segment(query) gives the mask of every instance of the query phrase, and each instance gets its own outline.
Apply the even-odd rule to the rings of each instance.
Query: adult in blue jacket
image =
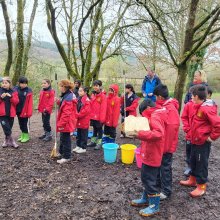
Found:
[[[160,79],[151,68],[148,67],[147,70],[148,75],[147,75],[143,81],[142,86],[142,91],[143,95],[145,98],[146,99],[150,99],[155,102],[156,101],[156,97],[153,93],[154,89],[157,85],[161,84],[161,80]]]

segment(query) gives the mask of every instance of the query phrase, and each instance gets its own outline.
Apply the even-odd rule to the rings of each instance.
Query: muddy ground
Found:
[[[120,161],[120,150],[118,153],[118,158],[117,163],[111,165],[103,163],[103,151],[95,151],[90,148],[85,155],[81,155],[77,157],[77,161],[73,161],[69,164],[59,165],[49,157],[53,142],[45,145],[43,142],[38,140],[38,136],[42,133],[41,115],[35,114],[31,120],[31,141],[26,144],[22,144],[18,150],[10,148],[0,148],[0,219],[9,220],[13,219],[18,220],[33,220],[37,219],[48,220],[62,220],[66,219],[77,220],[103,219],[112,220],[138,220],[143,218],[138,215],[139,208],[130,207],[129,203],[131,199],[139,197],[142,191],[142,186],[140,178],[140,169],[137,168],[135,163],[132,165],[123,165]],[[170,219],[174,220],[178,219],[182,220],[187,219],[220,219],[220,174],[220,149],[219,151],[220,141],[213,143],[212,152],[210,156],[209,181],[207,194],[203,198],[197,199],[193,199],[189,197],[190,188],[184,188],[179,185],[179,180],[183,179],[184,159],[184,142],[183,134],[181,131],[179,139],[179,145],[178,150],[174,157],[173,170],[173,194],[169,201],[161,202],[161,212],[159,216],[149,219]],[[124,139],[117,138],[118,144],[127,143],[133,143],[138,145],[138,140]],[[13,129],[15,138],[19,136],[17,118]],[[3,133],[1,129],[0,134],[1,143],[3,138]]]

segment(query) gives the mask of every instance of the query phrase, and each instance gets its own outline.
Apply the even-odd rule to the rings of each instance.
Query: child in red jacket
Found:
[[[51,84],[50,80],[46,79],[45,78],[42,82],[42,88],[43,88],[40,92],[39,102],[38,106],[38,110],[41,114],[42,112],[42,119],[44,131],[44,134],[38,138],[46,142],[52,140],[52,135],[50,123],[50,116],[52,112],[53,106],[54,105],[55,91],[51,88]]]
[[[120,114],[120,98],[118,97],[118,93],[119,89],[118,85],[114,84],[109,87],[109,91],[107,99],[107,107],[106,118],[105,122],[104,133],[105,137],[103,138],[103,142],[106,143],[113,143],[115,142],[116,134],[116,127],[117,127]]]
[[[138,213],[143,216],[151,216],[157,214],[159,211],[160,196],[159,191],[157,184],[157,180],[158,174],[161,164],[164,150],[165,138],[165,123],[168,117],[167,110],[158,105],[155,106],[155,103],[151,100],[147,99],[142,102],[139,108],[141,114],[149,119],[150,131],[144,131],[134,132],[134,136],[141,140],[141,151],[142,161],[141,178],[145,189],[140,199],[132,200],[131,205],[140,207],[143,206],[148,205],[148,207],[142,210]]]
[[[86,152],[88,136],[88,132],[90,123],[91,103],[89,98],[88,97],[88,88],[81,86],[78,91],[79,97],[78,96],[77,107],[77,111],[76,115],[77,121],[76,128],[77,126],[76,148],[73,149],[73,152],[80,153],[84,153]]]
[[[214,140],[218,139],[220,136],[220,117],[217,116],[216,107],[211,101],[206,101],[207,93],[207,88],[202,85],[195,85],[192,90],[192,98],[195,104],[194,105],[195,110],[192,119],[190,131],[190,136],[192,145],[190,161],[190,165],[192,170],[189,179],[185,181],[180,181],[180,184],[186,186],[196,186],[196,189],[189,193],[193,197],[199,197],[203,195],[206,191],[206,185],[208,178],[208,162],[210,153],[211,143]]]
[[[28,117],[29,119],[32,115],[33,111],[33,95],[32,91],[28,86],[28,79],[25,77],[20,77],[19,79],[18,86],[14,87],[14,90],[17,91],[19,100],[18,106],[17,104],[16,109],[16,113],[17,115],[20,128],[20,129],[22,133],[19,139],[17,140],[21,142],[21,143],[25,143],[29,141],[30,137],[29,138],[28,128],[27,123],[28,125]]]
[[[3,144],[2,143],[2,147],[10,147],[18,148],[18,145],[15,141],[12,136],[12,129],[14,121],[14,117],[16,116],[16,105],[17,105],[19,101],[17,92],[12,89],[12,83],[10,79],[11,78],[5,77],[2,80],[2,82],[0,90],[0,122],[4,132],[5,136],[5,140]]]
[[[96,147],[93,149],[97,150],[101,149],[102,143],[102,138],[103,132],[102,128],[106,118],[107,100],[106,96],[102,89],[102,81],[98,80],[95,80],[93,83],[93,87],[94,91],[91,97],[91,124],[93,127],[93,136],[89,145],[87,146],[90,147]]]
[[[160,107],[165,108],[168,112],[168,118],[165,124],[165,140],[164,151],[161,165],[160,169],[160,173],[158,177],[158,184],[161,189],[161,194],[160,192],[161,200],[162,200],[166,199],[171,196],[172,192],[172,163],[173,153],[176,151],[178,143],[178,135],[180,123],[180,119],[178,111],[179,107],[179,104],[177,100],[169,97],[169,93],[168,89],[166,85],[161,84],[154,88],[154,94],[156,97],[156,104],[162,106]]]
[[[68,80],[61,80],[59,83],[59,89],[61,93],[61,99],[56,101],[59,106],[58,114],[57,119],[57,132],[60,132],[60,145],[59,152],[62,158],[58,160],[57,159],[57,163],[62,164],[70,161],[71,157],[71,139],[70,134],[76,127],[76,105],[77,101],[76,97],[72,91],[75,85]]]
[[[137,112],[138,102],[140,98],[136,95],[133,86],[131,84],[127,84],[125,87],[125,99],[124,101],[124,96],[121,97],[121,113],[122,117],[121,122],[122,123],[124,122],[124,118],[129,116],[130,115],[137,116]],[[125,137],[124,133],[122,131],[120,137]],[[125,114],[127,115],[124,115]]]

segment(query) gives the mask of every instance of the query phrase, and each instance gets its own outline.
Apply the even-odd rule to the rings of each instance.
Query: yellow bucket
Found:
[[[121,157],[122,163],[127,164],[132,164],[134,160],[135,153],[135,149],[138,148],[134,145],[130,144],[123,144],[125,145],[121,145]]]

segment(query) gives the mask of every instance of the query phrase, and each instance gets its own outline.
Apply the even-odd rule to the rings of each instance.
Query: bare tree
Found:
[[[205,2],[201,0],[181,1],[175,1],[175,3],[172,1],[146,1],[136,0],[138,6],[145,10],[147,12],[148,18],[147,24],[151,20],[156,26],[159,33],[159,38],[163,44],[165,49],[169,56],[169,58],[173,65],[177,68],[178,72],[175,88],[174,94],[176,99],[181,103],[187,75],[187,65],[190,60],[195,54],[198,51],[206,47],[220,39],[219,35],[220,27],[219,29],[220,7],[218,1],[212,1],[211,10],[207,10],[203,6]],[[177,17],[174,15],[179,15],[183,22],[181,22],[182,28],[181,30],[177,24],[179,20],[173,20]],[[171,5],[175,5],[175,10],[169,7]],[[177,6],[181,4],[181,8]],[[206,12],[201,14],[201,11]],[[177,30],[174,25],[178,28]]]
[[[86,0],[79,1],[69,0],[71,1],[60,0],[55,3],[50,0],[46,0],[46,6],[48,22],[47,21],[48,28],[55,42],[59,52],[65,64],[69,76],[80,79],[88,86],[93,80],[98,78],[100,69],[103,62],[104,61],[109,58],[121,54],[122,43],[117,37],[123,28],[127,25],[123,20],[128,8],[132,5],[130,0],[126,3],[122,1],[116,1],[114,2],[101,0],[91,1],[84,1]],[[67,45],[62,44],[60,41],[58,27],[65,33]],[[111,17],[111,11],[114,17]]]

